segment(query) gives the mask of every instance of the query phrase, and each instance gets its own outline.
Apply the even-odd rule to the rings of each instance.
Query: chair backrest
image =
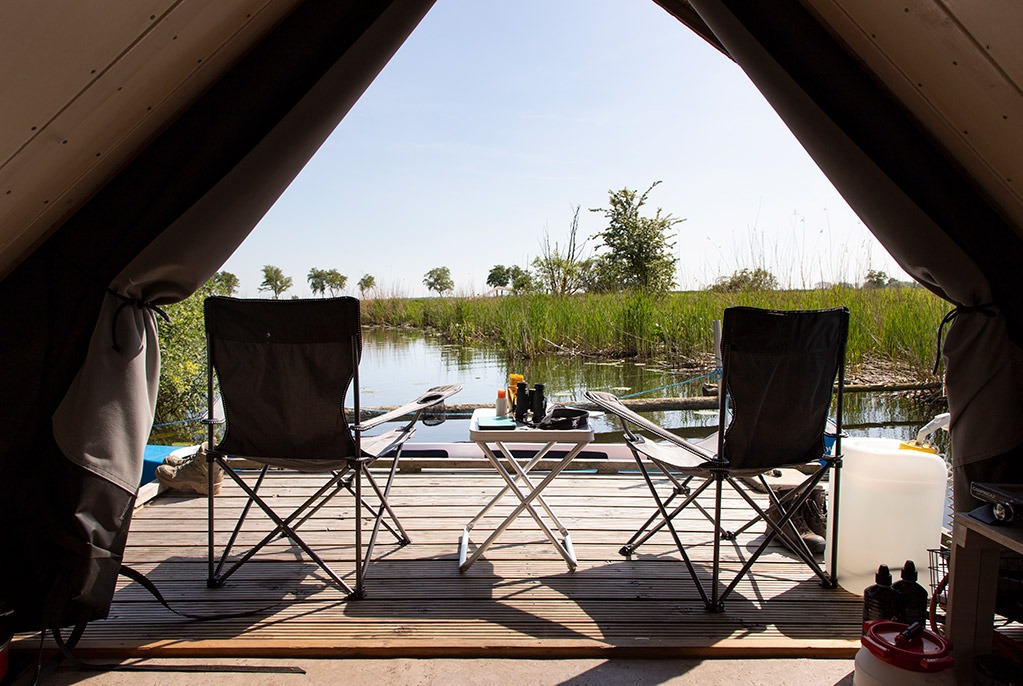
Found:
[[[227,431],[217,448],[227,454],[254,458],[328,460],[357,456],[356,445],[344,413],[345,396],[356,374],[361,352],[360,315],[359,300],[350,297],[303,300],[247,300],[212,296],[205,301],[205,320],[210,373],[215,370],[224,404]]]
[[[725,309],[722,332],[722,385],[733,415],[720,439],[719,455],[733,469],[765,469],[821,459],[825,452],[823,435],[837,375],[840,386],[844,379],[844,363],[849,317],[847,308],[810,311],[776,311],[745,307],[734,307]],[[837,416],[840,422],[840,404]]]

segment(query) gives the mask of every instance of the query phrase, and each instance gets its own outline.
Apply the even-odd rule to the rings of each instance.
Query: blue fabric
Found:
[[[148,483],[155,479],[155,470],[171,452],[182,446],[147,445],[144,452],[144,460],[142,476],[139,485]]]

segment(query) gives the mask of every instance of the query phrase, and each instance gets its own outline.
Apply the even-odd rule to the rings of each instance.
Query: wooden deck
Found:
[[[206,499],[167,492],[135,511],[125,562],[148,575],[177,609],[194,613],[229,613],[266,607],[253,617],[196,622],[169,613],[136,583],[120,581],[108,620],[91,624],[77,651],[84,656],[329,656],[740,657],[852,656],[859,645],[861,600],[841,589],[823,589],[809,570],[780,546],[770,549],[728,600],[724,614],[707,613],[668,535],[658,535],[629,560],[617,553],[623,542],[652,510],[652,502],[639,474],[562,473],[545,494],[571,531],[580,566],[572,573],[526,514],[466,574],[458,573],[457,546],[462,527],[503,483],[491,471],[425,471],[397,476],[391,499],[414,543],[401,549],[383,535],[367,582],[368,598],[348,602],[298,550],[285,541],[275,543],[217,590],[205,588]],[[348,571],[352,553],[351,499],[340,499],[304,527],[309,542],[340,572]],[[295,502],[312,488],[315,477],[277,472],[264,487],[275,502]],[[709,579],[710,525],[694,512],[683,524],[692,556]],[[217,515],[226,536],[227,518],[237,515],[244,501],[239,489],[227,482],[217,501]],[[722,549],[732,572],[761,539],[762,527]],[[729,517],[739,523],[750,511],[737,496],[726,490]],[[497,507],[504,514],[513,504]]]

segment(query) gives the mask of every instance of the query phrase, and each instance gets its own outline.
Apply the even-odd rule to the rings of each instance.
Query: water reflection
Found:
[[[535,357],[529,360],[508,360],[501,351],[483,346],[452,346],[426,334],[397,330],[372,329],[364,331],[364,351],[361,369],[364,405],[396,405],[414,396],[420,389],[439,383],[461,383],[464,390],[452,400],[458,403],[492,403],[511,372],[524,374],[529,383],[545,383],[547,396],[554,402],[570,403],[580,401],[587,389],[610,391],[620,396],[665,397],[687,397],[699,395],[708,369],[671,369],[655,361],[607,360],[600,361],[568,356]],[[889,394],[847,394],[844,405],[846,427],[850,435],[892,437],[904,440],[916,437],[917,430],[943,409]],[[646,417],[687,437],[705,437],[717,427],[717,413],[713,410],[646,412]],[[467,440],[468,418],[451,417],[443,426],[420,428],[416,440],[442,442]],[[593,421],[600,443],[621,441],[618,424],[604,416]]]
[[[508,360],[501,351],[485,346],[456,346],[443,343],[439,338],[419,332],[390,329],[366,329],[360,370],[363,406],[367,407],[396,405],[410,400],[430,386],[445,383],[460,383],[464,390],[452,399],[455,403],[493,403],[498,389],[506,385],[509,373],[523,373],[529,383],[544,383],[549,400],[566,404],[581,401],[585,390],[606,390],[620,396],[665,397],[687,397],[699,395],[709,369],[671,369],[655,361],[597,360],[566,356],[535,357],[529,360]],[[847,394],[845,405],[845,423],[849,434],[909,439],[940,410],[895,395],[875,394]],[[691,439],[711,434],[717,426],[717,412],[713,410],[646,412],[646,417]],[[415,440],[423,442],[467,441],[468,417],[451,415],[446,423],[433,427],[419,426]],[[191,442],[203,439],[192,432],[200,427],[182,424],[162,428],[151,441],[156,443]],[[598,442],[621,442],[618,424],[605,416],[593,420]]]

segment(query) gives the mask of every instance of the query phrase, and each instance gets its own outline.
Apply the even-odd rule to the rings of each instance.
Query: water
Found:
[[[582,401],[585,390],[605,390],[623,397],[668,386],[672,388],[641,394],[639,397],[699,396],[707,369],[673,369],[655,361],[597,360],[565,356],[547,356],[524,360],[510,360],[499,350],[485,346],[458,346],[445,344],[437,338],[417,332],[373,329],[364,331],[364,351],[360,371],[364,407],[397,405],[408,401],[430,386],[443,383],[460,383],[464,390],[450,400],[456,403],[494,403],[498,389],[506,386],[509,373],[522,373],[530,384],[543,382],[550,402],[570,403]],[[915,438],[917,431],[942,409],[928,406],[891,394],[846,394],[844,406],[846,430],[850,435],[889,437],[905,440]],[[687,437],[703,437],[716,430],[717,410],[697,410],[642,413],[652,420]],[[431,442],[466,441],[468,434],[468,417],[452,417],[438,427],[419,427],[415,440]],[[599,443],[622,441],[617,424],[604,416],[593,421]]]
[[[360,371],[363,407],[395,406],[413,399],[430,386],[458,382],[464,388],[450,402],[493,404],[498,389],[506,386],[509,373],[522,373],[530,384],[544,383],[549,402],[570,403],[582,401],[585,390],[605,390],[620,396],[648,397],[699,396],[708,369],[674,369],[657,361],[599,360],[565,356],[547,356],[524,360],[508,360],[502,351],[483,345],[465,346],[447,345],[438,338],[425,333],[386,329],[364,330],[363,356]],[[847,393],[844,406],[845,428],[850,435],[888,437],[908,440],[941,409],[926,406],[896,395]],[[691,439],[711,434],[717,427],[717,410],[645,412],[646,417]],[[446,422],[435,427],[419,426],[414,440],[421,442],[455,442],[468,440],[468,416],[450,416]],[[175,425],[155,434],[151,442],[193,442],[198,438],[189,434],[189,425]],[[621,442],[619,426],[606,416],[592,421],[599,442]]]

